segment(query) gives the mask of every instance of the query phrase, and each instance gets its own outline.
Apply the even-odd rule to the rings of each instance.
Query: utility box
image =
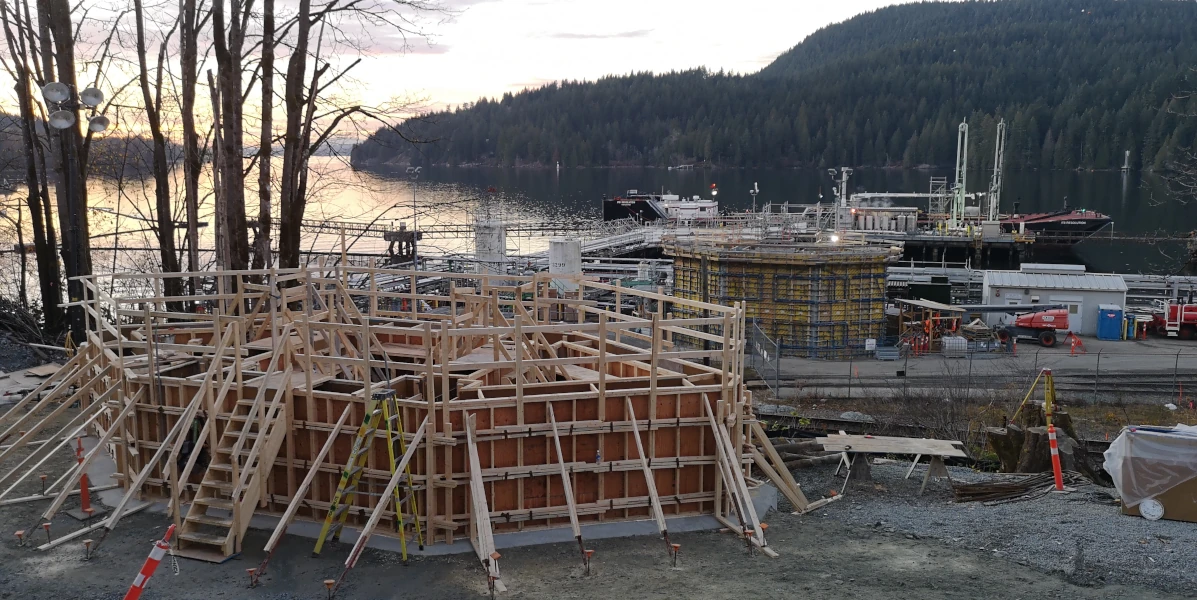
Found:
[[[1122,332],[1124,319],[1122,307],[1111,304],[1102,304],[1098,306],[1098,315],[1096,335],[1099,340],[1123,340]]]

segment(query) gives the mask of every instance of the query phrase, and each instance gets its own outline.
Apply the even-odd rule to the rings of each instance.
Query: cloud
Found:
[[[421,38],[408,38],[407,42],[406,53],[411,54],[436,55],[449,53],[450,46],[443,44],[438,44],[433,42],[427,38],[419,37]]]
[[[572,33],[564,32],[551,34],[547,36],[554,39],[575,40],[606,39],[622,39],[641,38],[647,36],[655,30],[651,29],[644,29],[642,30],[637,30],[609,33]]]

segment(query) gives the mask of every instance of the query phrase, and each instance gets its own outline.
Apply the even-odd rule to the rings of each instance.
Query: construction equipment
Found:
[[[1054,308],[1020,315],[1015,318],[1014,323],[1002,326],[997,329],[997,335],[999,340],[1004,343],[1011,339],[1019,339],[1028,338],[1036,340],[1043,347],[1054,347],[1057,341],[1057,332],[1069,329],[1068,308]]]
[[[406,445],[403,439],[402,421],[396,404],[394,390],[375,391],[366,405],[366,415],[355,437],[349,459],[341,474],[340,480],[312,554],[318,557],[326,540],[338,541],[343,530],[347,517],[357,495],[366,493],[359,490],[361,475],[365,470],[373,443],[381,426],[385,424],[390,472],[394,475],[396,468],[394,447],[397,437],[401,452],[406,453]],[[397,486],[393,488],[403,561],[408,561],[403,507],[407,506],[415,522],[416,538],[423,549],[422,534],[416,512],[410,467],[405,465],[404,497]]]
[[[1152,321],[1148,328],[1158,335],[1166,337],[1177,337],[1183,340],[1192,340],[1197,339],[1197,299],[1191,296],[1184,302],[1174,300],[1170,301],[1163,300],[1156,301],[1155,309],[1152,314]]]

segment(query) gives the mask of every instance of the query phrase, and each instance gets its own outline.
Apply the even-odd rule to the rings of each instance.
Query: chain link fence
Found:
[[[806,360],[790,358],[781,359],[776,368],[767,364],[757,367],[766,352],[757,352],[758,340],[753,336],[753,368],[765,379],[776,395],[779,388],[790,388],[788,394],[800,397],[902,397],[976,398],[997,393],[1023,395],[1031,383],[1045,369],[1052,369],[1058,393],[1066,400],[1088,403],[1119,402],[1171,404],[1186,410],[1197,410],[1197,344],[1174,350],[1165,347],[1098,349],[1074,352],[1069,348],[1023,348],[1017,353],[985,351],[971,351],[954,359],[935,354],[919,356],[895,355],[886,360],[867,358],[839,361]]]

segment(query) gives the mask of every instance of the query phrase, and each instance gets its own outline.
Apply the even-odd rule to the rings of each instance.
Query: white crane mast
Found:
[[[988,221],[995,221],[999,220],[1000,196],[1002,188],[1006,131],[1006,125],[1003,118],[997,125],[997,134],[995,142],[994,168],[991,179],[989,190],[986,196],[987,209],[986,214]]]
[[[958,142],[955,173],[955,185],[953,191],[953,197],[948,226],[951,231],[963,227],[967,176],[968,136],[968,126],[967,121],[963,121],[958,127]]]

